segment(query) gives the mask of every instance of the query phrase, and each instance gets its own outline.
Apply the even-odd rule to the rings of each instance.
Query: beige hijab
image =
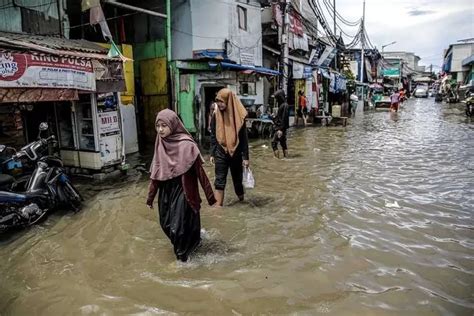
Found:
[[[244,123],[247,115],[247,111],[238,98],[230,89],[224,88],[217,93],[216,101],[221,101],[227,104],[227,107],[225,111],[216,110],[216,137],[218,142],[230,156],[234,155],[235,151],[239,144],[239,138],[238,134]]]

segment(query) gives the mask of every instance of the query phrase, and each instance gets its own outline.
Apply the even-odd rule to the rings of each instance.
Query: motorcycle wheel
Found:
[[[66,182],[64,185],[64,191],[65,195],[67,198],[70,206],[74,212],[81,210],[82,204],[83,199],[79,192],[78,192],[70,182]]]

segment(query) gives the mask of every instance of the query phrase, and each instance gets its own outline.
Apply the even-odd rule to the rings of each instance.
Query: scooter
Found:
[[[466,105],[465,112],[466,116],[471,117],[474,115],[474,97],[470,92],[466,99],[462,101]]]
[[[48,155],[43,155],[48,149],[50,145],[56,143],[54,135],[47,138],[40,138],[24,147],[11,158],[16,159],[20,159],[26,156],[30,161],[35,163],[36,167],[27,182],[26,190],[22,192],[18,192],[13,190],[6,190],[0,191],[0,233],[18,228],[26,227],[35,224],[53,210],[60,209],[70,209],[74,211],[79,211],[83,200],[81,196],[72,184],[69,178],[65,173],[63,167],[63,163],[59,157]],[[40,133],[48,128],[46,123],[41,123],[40,128]],[[14,178],[9,180],[13,182]]]

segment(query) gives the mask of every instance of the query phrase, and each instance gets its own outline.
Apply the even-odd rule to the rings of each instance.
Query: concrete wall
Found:
[[[453,54],[451,68],[451,72],[461,72],[463,71],[462,62],[464,59],[470,56],[474,53],[474,44],[461,44],[459,45],[454,45],[453,48]],[[459,77],[458,80],[459,82]]]
[[[172,15],[172,60],[183,60],[192,58],[193,43],[192,28],[191,2],[184,0],[176,1],[172,1],[172,5],[171,9]]]
[[[230,30],[230,20],[231,18],[230,13],[234,5],[227,1],[201,0],[191,0],[191,6],[193,43],[192,50],[200,50],[213,49],[224,50],[224,41],[229,38]]]
[[[235,7],[230,6],[230,30],[229,37],[231,50],[229,49],[228,54],[230,59],[238,63],[241,63],[241,53],[253,56],[253,65],[262,66],[262,39],[261,16],[260,6],[254,1],[248,1],[251,3],[247,4],[241,2],[237,2]],[[238,19],[237,6],[241,6],[247,10],[247,30],[243,30],[239,28],[239,23]]]
[[[229,41],[227,45],[229,58],[236,63],[241,63],[241,54],[248,54],[253,57],[253,65],[262,66],[262,41],[260,5],[255,0],[250,0],[249,3],[241,1],[189,0],[187,1],[173,1],[172,13],[173,60],[180,60],[192,58],[193,51],[202,50],[222,50],[226,49],[226,40]],[[247,10],[247,30],[239,29],[237,6],[241,6]]]

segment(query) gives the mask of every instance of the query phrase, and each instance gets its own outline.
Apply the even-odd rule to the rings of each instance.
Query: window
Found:
[[[247,9],[241,6],[237,6],[238,16],[239,28],[243,30],[247,31]]]
[[[240,83],[240,95],[256,95],[256,82],[252,82],[242,81]]]

